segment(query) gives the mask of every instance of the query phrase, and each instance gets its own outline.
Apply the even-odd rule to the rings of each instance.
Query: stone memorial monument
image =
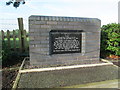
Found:
[[[19,84],[13,84],[19,88],[76,88],[84,88],[82,87],[88,88],[87,84],[89,83],[90,88],[92,88],[91,85],[96,86],[91,84],[98,82],[109,80],[114,80],[118,79],[118,67],[109,62],[101,62],[99,57],[100,53],[100,28],[101,22],[99,19],[93,18],[68,17],[49,16],[37,16],[33,15],[29,17],[30,43],[30,64],[32,64],[28,66],[28,61],[24,64],[23,64],[25,69],[19,70],[19,75],[20,79],[17,78],[16,81]],[[102,88],[106,85],[101,84]],[[25,66],[26,63],[26,68]]]
[[[95,18],[89,18],[71,17],[67,17],[49,16],[39,16],[33,15],[29,17],[30,43],[30,63],[31,65],[35,65],[43,67],[53,66],[64,65],[70,65],[94,63],[99,63],[100,47],[100,30],[101,22],[99,19]]]

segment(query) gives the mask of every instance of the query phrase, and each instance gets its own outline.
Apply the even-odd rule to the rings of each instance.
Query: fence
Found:
[[[6,48],[16,52],[22,52],[20,53],[28,52],[29,48],[29,40],[28,33],[26,33],[26,30],[23,30],[21,34],[21,30],[15,30],[11,31],[7,30],[5,33],[2,29],[1,31],[2,37],[3,47],[5,45]]]

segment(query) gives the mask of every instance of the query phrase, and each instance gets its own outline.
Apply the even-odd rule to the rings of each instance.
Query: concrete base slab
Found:
[[[117,67],[113,65],[106,65],[102,66],[86,67],[84,67],[68,69],[57,70],[41,72],[37,72],[21,73],[21,75],[20,80],[18,84],[18,88],[52,88],[69,86],[83,84],[97,82],[103,81],[110,80],[118,79],[118,69],[119,71],[118,67]]]
[[[62,88],[119,88],[120,81],[119,83],[118,80],[119,79],[114,79],[116,80],[110,80],[98,82],[90,83],[78,85],[71,86],[63,87]],[[115,90],[116,90],[117,89],[115,89]]]

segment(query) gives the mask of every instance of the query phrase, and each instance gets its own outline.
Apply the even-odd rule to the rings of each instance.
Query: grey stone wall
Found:
[[[100,46],[100,28],[101,22],[99,19],[93,18],[86,18],[70,17],[66,17],[48,16],[34,16],[34,15],[29,17],[29,23],[30,41],[30,61],[31,65],[39,65],[45,67],[43,66],[61,65],[79,64],[91,63],[95,62],[99,62]],[[50,55],[49,50],[50,49],[49,44],[49,32],[52,30],[82,30],[85,32],[82,32],[82,52],[80,53],[58,54],[56,54]]]

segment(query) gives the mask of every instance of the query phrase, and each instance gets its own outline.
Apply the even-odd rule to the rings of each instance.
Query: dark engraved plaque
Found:
[[[50,33],[50,54],[58,54],[73,53],[81,53],[81,47],[82,35],[80,30],[52,30]]]

